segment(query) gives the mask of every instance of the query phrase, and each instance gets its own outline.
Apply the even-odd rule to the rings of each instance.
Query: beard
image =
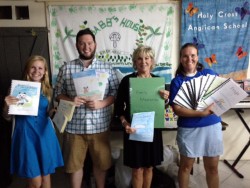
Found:
[[[96,49],[88,56],[85,56],[84,53],[82,53],[77,47],[77,50],[79,54],[80,59],[85,60],[89,60],[93,59],[95,55]]]

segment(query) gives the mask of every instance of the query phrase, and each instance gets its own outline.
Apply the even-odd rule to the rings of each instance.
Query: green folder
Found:
[[[159,90],[161,89],[165,89],[165,79],[160,77],[157,77],[153,78],[130,78],[130,102],[131,110],[130,108],[131,115],[134,113],[143,112],[147,112],[154,111],[155,113],[154,127],[157,128],[165,128],[164,124],[165,106],[165,101],[163,100],[159,94]]]

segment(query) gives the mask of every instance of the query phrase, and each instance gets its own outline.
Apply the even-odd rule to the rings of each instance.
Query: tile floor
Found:
[[[244,177],[245,178],[240,178],[222,161],[220,161],[219,166],[220,187],[221,188],[250,188],[250,161],[239,161],[235,167]],[[191,178],[190,182],[191,186],[190,188],[207,188],[206,184],[204,168],[203,167],[203,163],[201,160],[199,164],[195,164],[194,167],[193,175]],[[235,161],[227,161],[231,164]]]
[[[220,184],[220,188],[250,188],[250,161],[239,161],[237,165],[236,164],[236,169],[245,177],[243,178],[239,178],[229,167],[225,165],[223,161],[220,161],[219,166]],[[195,163],[193,173],[190,180],[190,188],[207,188],[205,179],[205,175],[202,161],[198,164]],[[56,173],[52,175],[52,188],[69,188],[69,185],[67,177],[63,172],[62,169],[58,169]],[[25,188],[25,181],[22,179],[18,178],[14,178],[13,182],[9,188]],[[232,163],[233,165],[233,161],[229,161],[231,165]]]

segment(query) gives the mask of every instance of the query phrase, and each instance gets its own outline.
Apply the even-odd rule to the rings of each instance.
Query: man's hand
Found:
[[[80,97],[76,96],[73,100],[74,104],[78,107],[85,104],[86,103],[86,99],[84,97]]]
[[[87,100],[85,104],[85,106],[91,109],[91,110],[95,110],[105,107],[103,105],[103,101],[101,100]]]

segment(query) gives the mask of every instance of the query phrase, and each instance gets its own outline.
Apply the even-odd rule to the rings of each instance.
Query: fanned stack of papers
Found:
[[[209,75],[205,76],[201,76],[193,79],[189,81],[183,83],[176,96],[173,102],[176,104],[189,109],[199,110],[203,110],[207,107],[213,103],[214,105],[212,110],[215,114],[219,116],[231,108],[237,103],[249,95],[236,83],[236,82],[229,78],[228,79],[213,75]]]
[[[104,97],[105,89],[108,82],[108,80],[109,74],[106,72],[98,70],[98,71],[93,69],[89,69],[84,71],[72,74],[74,85],[76,90],[77,96],[80,96],[85,97],[90,100],[102,100]]]

